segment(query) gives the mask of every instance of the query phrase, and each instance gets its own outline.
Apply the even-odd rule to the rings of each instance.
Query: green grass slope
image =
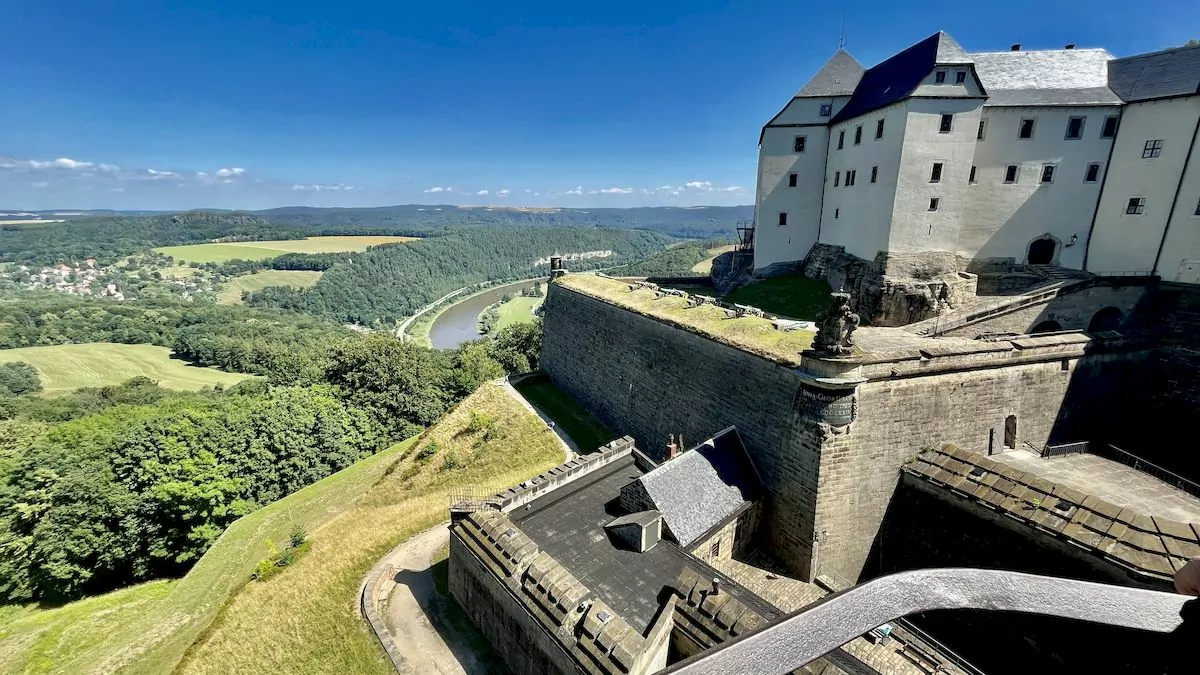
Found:
[[[194,390],[218,384],[230,386],[251,376],[190,365],[184,361],[170,358],[170,349],[163,347],[143,344],[133,345],[106,343],[84,343],[20,348],[0,350],[0,362],[21,361],[28,363],[37,369],[46,395],[62,394],[79,387],[96,387],[120,383],[137,376],[146,376],[159,382],[165,389]]]
[[[267,554],[267,540],[285,543],[293,524],[302,524],[311,534],[342,513],[383,477],[390,466],[416,441],[411,438],[236,521],[183,579],[151,582],[46,610],[35,605],[0,607],[0,673],[86,673],[101,672],[170,673],[219,614],[222,607],[248,581],[255,564]],[[239,637],[243,640],[253,640],[253,631]]]
[[[315,285],[323,273],[315,271],[269,270],[263,270],[257,273],[244,275],[236,277],[227,282],[218,295],[218,301],[222,304],[241,304],[243,291],[256,291],[269,286],[287,286],[305,288]]]

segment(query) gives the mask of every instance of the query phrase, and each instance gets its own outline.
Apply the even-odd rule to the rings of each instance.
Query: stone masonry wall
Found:
[[[729,426],[736,426],[770,496],[762,529],[778,555],[803,570],[810,552],[818,457],[798,449],[795,403],[800,381],[790,368],[553,284],[549,285],[541,365],[555,383],[617,433],[630,434],[648,454],[660,457],[671,433],[693,440],[709,438]]]
[[[1128,319],[1145,297],[1147,290],[1143,285],[1118,286],[1101,285],[1055,297],[1048,302],[1024,308],[976,323],[945,331],[945,336],[974,337],[980,334],[993,332],[1026,333],[1043,321],[1057,321],[1062,330],[1087,330],[1092,317],[1100,310],[1107,307],[1115,307],[1121,310],[1123,318]]]
[[[1040,448],[1049,441],[1067,441],[1085,437],[1095,420],[1104,419],[1129,366],[1145,359],[1145,352],[1090,355],[1051,361],[903,379],[866,382],[858,387],[859,418],[848,427],[850,432],[821,439],[817,430],[807,442],[821,447],[821,468],[818,484],[815,534],[818,545],[814,556],[818,573],[826,569],[854,582],[862,571],[899,478],[899,467],[924,448],[944,440],[979,453],[1002,450],[1005,418],[1016,415],[1018,447]]]

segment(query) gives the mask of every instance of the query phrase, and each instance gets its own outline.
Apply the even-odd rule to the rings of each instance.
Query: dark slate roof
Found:
[[[709,531],[741,512],[747,504],[762,495],[761,483],[735,428],[731,427],[662,465],[638,479],[663,517],[664,522],[681,546],[687,548]]]
[[[1030,89],[1004,90],[990,89],[986,106],[1027,106],[1050,105],[1120,105],[1122,101],[1114,92],[1107,87],[1076,89]]]
[[[1200,93],[1200,46],[1190,46],[1171,49],[1113,60],[1108,63],[1109,85],[1123,100],[1132,102]]]
[[[852,94],[862,77],[865,69],[854,57],[844,50],[839,48],[835,53],[813,77],[796,93],[794,97],[821,97],[848,96]]]
[[[984,52],[973,54],[976,73],[988,93],[987,106],[1072,105],[1120,105],[1121,99],[1108,88],[1108,64],[1112,57],[1105,49],[1061,49],[1024,51]]]
[[[849,102],[829,123],[834,124],[888,106],[909,96],[929,73],[937,63],[971,63],[971,59],[951,37],[943,32],[938,32],[882,62],[866,71]]]

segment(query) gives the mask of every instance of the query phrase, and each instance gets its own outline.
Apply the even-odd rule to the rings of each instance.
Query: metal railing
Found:
[[[1089,452],[1090,441],[1079,441],[1081,442],[1066,443],[1054,445],[1046,444],[1040,452],[1041,458],[1047,458],[1073,454],[1084,454]]]
[[[1100,453],[1092,452],[1107,459],[1130,466],[1136,470],[1154,477],[1194,496],[1200,497],[1200,484],[1183,477],[1173,472],[1108,443]]]

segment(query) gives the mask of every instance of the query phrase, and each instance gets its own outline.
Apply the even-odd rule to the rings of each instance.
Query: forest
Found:
[[[644,277],[651,276],[691,276],[696,274],[691,268],[709,257],[709,246],[718,245],[724,242],[688,242],[668,249],[639,261],[606,270],[609,275],[614,276]]]
[[[308,289],[269,287],[245,297],[249,306],[280,308],[320,316],[336,322],[373,326],[389,326],[452,290],[482,282],[512,280],[531,277],[549,268],[535,265],[536,260],[555,253],[612,250],[613,256],[568,262],[573,271],[607,267],[643,258],[664,249],[668,239],[662,235],[644,230],[614,230],[599,228],[525,228],[468,229],[399,246],[379,246],[358,254],[320,254],[341,259],[327,269],[318,284]]]

